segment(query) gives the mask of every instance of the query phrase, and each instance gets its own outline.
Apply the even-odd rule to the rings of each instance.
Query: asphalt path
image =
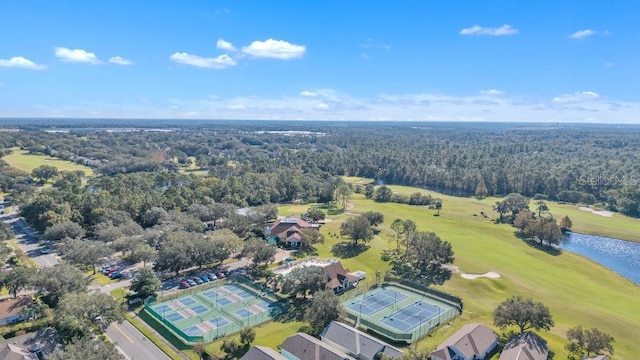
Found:
[[[30,257],[34,260],[37,265],[42,268],[52,267],[58,264],[55,254],[55,250],[42,246],[39,242],[40,238],[39,234],[26,224],[27,223],[15,213],[13,213],[11,208],[7,208],[7,213],[2,215],[0,219],[10,225],[15,234],[15,239],[20,248]],[[44,249],[48,249],[49,253],[42,253]]]
[[[106,333],[107,335],[128,358],[132,360],[147,360],[170,360],[170,358],[161,350],[132,325],[127,321],[125,321],[120,324],[113,323],[107,328]]]

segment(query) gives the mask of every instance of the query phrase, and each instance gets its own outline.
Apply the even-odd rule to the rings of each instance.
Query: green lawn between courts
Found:
[[[445,326],[419,344],[419,349],[426,350],[433,348],[465,324],[476,321],[492,326],[492,311],[499,303],[512,295],[520,295],[541,301],[550,307],[556,324],[550,332],[541,332],[558,359],[567,359],[565,334],[567,329],[580,324],[584,327],[597,327],[615,337],[616,359],[635,359],[640,352],[640,342],[634,341],[640,329],[640,287],[588,259],[566,252],[555,256],[531,247],[514,236],[514,229],[508,225],[495,225],[491,219],[497,216],[490,207],[498,199],[485,199],[481,201],[471,198],[453,197],[411,187],[389,186],[395,192],[407,194],[418,191],[443,199],[442,216],[434,217],[435,211],[426,208],[392,203],[376,203],[356,193],[350,201],[353,206],[348,213],[334,216],[321,229],[327,241],[318,247],[318,258],[333,258],[331,247],[342,240],[336,237],[341,223],[348,216],[370,210],[383,212],[386,221],[378,227],[381,232],[369,243],[370,248],[358,256],[341,260],[350,271],[363,270],[371,277],[377,269],[388,270],[390,266],[379,258],[382,250],[392,246],[387,239],[388,227],[394,218],[413,219],[421,230],[432,231],[451,243],[455,252],[455,263],[463,272],[480,273],[494,270],[503,276],[498,279],[465,280],[455,273],[445,285],[436,288],[461,296],[465,304],[463,314],[450,326]],[[568,214],[573,220],[575,230],[617,237],[626,232],[632,238],[634,228],[640,228],[638,220],[616,214],[613,218],[606,218],[581,211],[575,207],[548,202],[556,218]],[[293,205],[278,208],[280,215],[299,215],[309,206]],[[492,218],[480,216],[482,210]]]
[[[34,169],[42,165],[51,165],[56,167],[60,171],[72,171],[79,170],[84,171],[86,176],[91,176],[93,172],[92,168],[72,162],[41,154],[29,154],[29,152],[25,150],[21,150],[18,148],[12,148],[13,153],[1,158],[8,164],[13,167],[30,173]]]

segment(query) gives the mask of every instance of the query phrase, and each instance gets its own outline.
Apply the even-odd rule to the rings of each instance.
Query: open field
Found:
[[[370,279],[377,269],[388,270],[390,266],[379,258],[381,251],[391,246],[386,237],[390,223],[396,218],[413,219],[420,230],[434,231],[444,240],[451,242],[455,252],[456,264],[464,273],[482,273],[494,271],[500,274],[501,278],[468,280],[455,273],[445,285],[436,287],[464,298],[465,307],[462,316],[454,321],[454,326],[445,326],[419,344],[420,350],[432,349],[466,323],[477,322],[492,325],[492,311],[499,303],[512,295],[531,297],[549,306],[555,319],[555,327],[549,332],[540,333],[548,341],[557,359],[567,358],[564,337],[567,329],[574,326],[595,327],[612,335],[616,340],[616,359],[633,359],[640,351],[640,343],[633,340],[640,331],[640,287],[589,260],[567,252],[555,255],[531,247],[514,236],[514,229],[508,225],[495,225],[491,219],[497,216],[490,207],[497,199],[477,200],[473,198],[452,197],[410,187],[390,186],[393,191],[405,193],[420,191],[444,200],[440,217],[433,217],[434,211],[426,208],[392,203],[376,203],[358,194],[353,194],[351,214],[370,210],[382,212],[385,216],[385,222],[379,226],[381,233],[369,243],[370,248],[361,254],[340,260],[352,271],[362,270],[368,273]],[[636,220],[617,215],[612,218],[605,218],[582,211],[570,206],[550,203],[550,208],[557,217],[564,216],[563,210],[572,218],[576,232],[597,228],[593,225],[600,223],[602,234],[615,237],[617,227],[632,229]],[[336,257],[331,251],[332,246],[341,241],[337,236],[340,224],[349,214],[330,216],[334,221],[323,226],[321,231],[326,235],[326,243],[318,247],[318,257]],[[294,213],[291,208],[285,206],[280,209],[280,214]],[[295,206],[295,213],[300,213],[300,206]],[[489,218],[480,215],[483,210]],[[618,221],[617,226],[610,221]]]
[[[18,148],[12,148],[13,153],[2,158],[6,162],[11,166],[29,173],[34,169],[42,165],[48,165],[55,166],[60,171],[72,171],[79,170],[84,171],[86,176],[90,176],[94,173],[92,168],[69,161],[63,160],[45,155],[37,154],[29,154],[28,151],[22,150]]]

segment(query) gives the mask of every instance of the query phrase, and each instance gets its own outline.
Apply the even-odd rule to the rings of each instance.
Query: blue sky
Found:
[[[635,1],[370,1],[158,1],[153,3],[133,1],[2,0],[0,10],[0,117],[76,117],[241,119],[510,121],[640,123],[640,3]]]

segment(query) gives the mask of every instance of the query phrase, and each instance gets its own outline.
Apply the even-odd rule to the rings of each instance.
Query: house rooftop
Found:
[[[497,334],[489,328],[481,324],[473,323],[464,326],[438,346],[431,354],[443,359],[451,359],[451,348],[455,347],[463,355],[468,358],[473,358],[478,354],[484,354],[497,340]]]
[[[240,360],[286,360],[288,359],[276,351],[268,347],[258,346],[253,346],[242,358],[241,356]]]
[[[15,315],[19,314],[24,307],[29,306],[33,304],[33,300],[28,296],[21,296],[16,298],[11,298],[4,300],[0,301],[0,318],[4,318]]]
[[[373,359],[377,353],[382,353],[393,360],[403,355],[402,351],[381,340],[375,338],[359,330],[340,322],[332,321],[323,331],[320,335],[323,341],[328,341],[339,346],[344,349],[349,353],[358,358],[362,356],[369,359]]]
[[[61,347],[57,333],[54,329],[48,328],[39,331],[8,339],[0,342],[0,359],[7,360],[34,360],[38,359],[37,355],[38,351],[46,356],[52,353],[57,349]]]
[[[538,335],[532,332],[525,332],[524,334],[511,337],[504,347],[504,348],[498,360],[547,360],[549,349],[545,340]]]
[[[298,332],[285,340],[280,347],[281,351],[283,350],[291,354],[300,360],[344,360],[342,359],[354,360],[354,359],[341,351],[328,344],[323,342],[316,338],[304,333]]]

